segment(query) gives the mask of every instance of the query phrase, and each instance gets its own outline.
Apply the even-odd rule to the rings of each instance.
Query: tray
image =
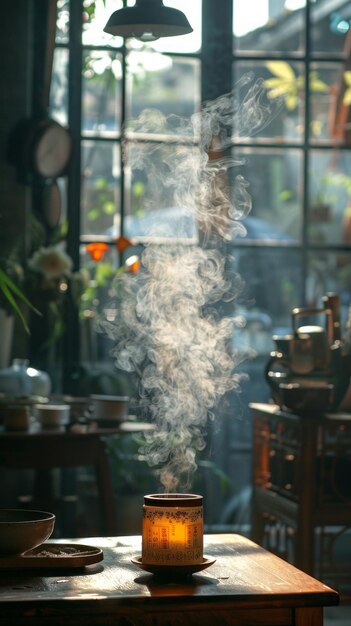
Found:
[[[144,570],[159,576],[170,577],[184,577],[203,570],[214,564],[216,559],[204,556],[203,560],[201,563],[190,565],[176,565],[172,566],[151,564],[143,563],[141,557],[135,557],[131,559],[132,563]]]
[[[80,544],[64,543],[55,543],[45,542],[45,543],[29,551],[22,555],[6,557],[0,557],[0,569],[20,569],[29,568],[36,569],[43,568],[47,569],[72,568],[81,568],[99,562],[103,560],[103,554],[102,549]]]

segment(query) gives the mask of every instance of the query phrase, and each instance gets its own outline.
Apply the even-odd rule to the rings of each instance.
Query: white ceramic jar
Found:
[[[14,359],[10,367],[0,371],[0,393],[10,397],[33,396],[49,397],[51,390],[51,381],[49,376],[46,372],[30,367],[28,359]]]

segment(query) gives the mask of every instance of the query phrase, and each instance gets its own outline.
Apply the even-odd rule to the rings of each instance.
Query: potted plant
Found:
[[[21,279],[22,270],[20,265],[12,260],[11,257],[5,261],[0,259],[0,345],[1,349],[0,354],[0,368],[7,367],[10,357],[15,314],[17,316],[26,332],[29,334],[29,327],[25,316],[20,305],[25,305],[35,313],[40,314],[38,310],[34,307],[19,286]]]

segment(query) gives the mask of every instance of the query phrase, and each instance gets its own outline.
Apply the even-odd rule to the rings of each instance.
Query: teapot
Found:
[[[335,294],[331,294],[323,299],[324,308],[293,308],[292,313],[292,333],[284,336],[274,335],[272,338],[276,345],[276,350],[272,351],[265,369],[265,377],[271,389],[272,398],[280,407],[283,403],[282,399],[281,386],[290,383],[301,383],[310,380],[312,385],[317,381],[334,385],[332,408],[336,408],[341,401],[348,387],[350,375],[350,365],[349,356],[344,354],[342,342],[339,333],[340,323],[337,313]],[[308,324],[299,326],[298,324],[302,317],[311,318],[311,316],[325,316],[325,326]],[[331,301],[333,306],[328,306]]]

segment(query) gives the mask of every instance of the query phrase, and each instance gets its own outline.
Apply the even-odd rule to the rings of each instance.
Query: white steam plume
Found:
[[[142,270],[137,277],[121,273],[115,286],[116,320],[102,322],[103,329],[114,342],[113,354],[118,367],[137,374],[139,382],[139,402],[142,413],[155,422],[156,430],[145,437],[143,451],[150,465],[158,468],[161,483],[166,491],[175,491],[189,486],[196,466],[196,453],[205,447],[206,426],[220,400],[228,391],[240,389],[240,379],[235,369],[242,357],[233,350],[233,316],[224,314],[220,306],[233,300],[240,294],[241,282],[222,250],[226,242],[246,232],[240,219],[248,214],[252,205],[246,182],[239,174],[232,180],[232,169],[239,164],[226,151],[230,146],[233,125],[241,135],[254,133],[263,128],[273,117],[273,112],[260,83],[246,76],[231,93],[205,105],[200,113],[187,120],[172,116],[167,118],[158,111],[146,110],[136,119],[128,123],[128,140],[125,146],[125,160],[131,167],[143,170],[148,182],[144,210],[157,209],[168,206],[186,210],[200,233],[199,240],[185,243],[174,242],[174,235],[184,238],[183,232],[171,233],[162,223],[156,223],[149,235],[166,237],[173,234],[163,245],[147,244],[142,257]],[[171,134],[175,139],[171,145],[160,142],[159,138]],[[137,142],[145,133],[154,135],[155,141]],[[244,97],[240,90],[249,85]]]

